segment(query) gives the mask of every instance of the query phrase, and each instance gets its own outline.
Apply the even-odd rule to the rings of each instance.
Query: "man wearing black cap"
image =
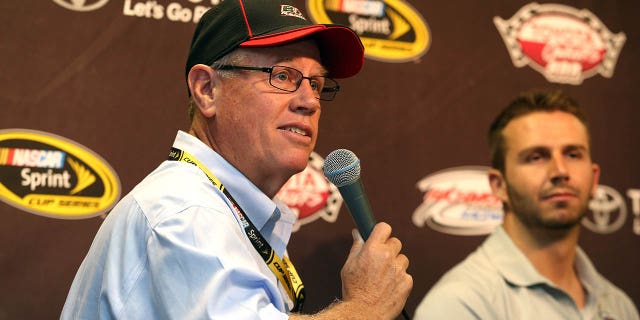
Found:
[[[292,175],[304,169],[317,139],[321,100],[332,100],[340,88],[334,79],[354,76],[363,65],[363,47],[356,34],[344,26],[310,24],[292,3],[273,0],[227,0],[203,15],[193,37],[186,70],[192,121],[189,133],[179,131],[167,160],[122,199],[105,220],[75,278],[62,313],[62,318],[185,319],[276,319],[299,318],[305,294],[303,283],[285,252],[295,215],[273,196]],[[365,244],[357,236],[342,271],[343,298],[312,317],[316,319],[391,319],[400,313],[412,286],[412,277],[405,272],[409,261],[400,251],[402,243],[391,235],[390,225],[379,223]]]

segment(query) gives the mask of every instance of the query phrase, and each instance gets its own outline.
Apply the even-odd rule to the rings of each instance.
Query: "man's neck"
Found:
[[[294,173],[288,175],[282,174],[280,176],[252,175],[250,173],[246,168],[238,167],[234,158],[225,155],[225,153],[221,150],[204,121],[193,121],[189,133],[199,139],[213,150],[215,151],[244,175],[262,191],[266,195],[270,198],[274,197],[280,189]]]
[[[571,296],[578,307],[584,306],[585,295],[577,273],[575,267],[575,261],[577,244],[579,235],[579,226],[565,230],[556,230],[541,228],[532,228],[523,224],[512,214],[506,214],[504,219],[503,226],[506,232],[520,250],[529,260],[537,271]]]

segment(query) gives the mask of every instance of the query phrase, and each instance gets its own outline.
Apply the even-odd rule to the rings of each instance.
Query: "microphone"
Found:
[[[326,158],[324,164],[324,176],[337,187],[349,210],[362,238],[367,240],[376,222],[362,183],[360,176],[360,161],[352,151],[345,149],[338,149],[331,152]]]
[[[357,227],[362,238],[366,241],[375,225],[376,221],[374,217],[360,177],[360,161],[352,151],[345,149],[338,149],[331,152],[325,159],[323,171],[328,180],[337,187],[347,206]],[[407,320],[412,319],[404,307],[401,314]]]

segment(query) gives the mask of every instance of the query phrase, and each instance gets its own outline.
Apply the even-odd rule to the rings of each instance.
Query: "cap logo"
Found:
[[[294,17],[302,19],[306,21],[306,19],[303,15],[301,11],[297,8],[293,6],[289,5],[281,5],[281,15],[283,16],[287,16]]]

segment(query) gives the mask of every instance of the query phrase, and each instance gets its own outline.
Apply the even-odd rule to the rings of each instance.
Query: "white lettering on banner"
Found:
[[[162,19],[164,15],[164,8],[155,1],[151,0],[144,2],[139,2],[132,5],[132,0],[125,0],[123,11],[124,16],[130,16],[159,19]]]
[[[351,13],[368,16],[382,17],[384,15],[385,3],[384,1],[364,0],[342,0],[341,3],[341,11],[348,13]]]
[[[572,79],[577,78],[581,75],[582,71],[582,66],[579,62],[557,61],[553,60],[549,62],[545,68],[545,72],[551,77],[553,77],[559,81],[564,81],[568,82]]]
[[[172,3],[167,6],[167,18],[172,21],[176,21],[187,22],[191,20],[193,14],[191,10],[187,8],[183,8],[179,3]]]
[[[357,34],[361,34],[365,32],[389,35],[391,32],[390,28],[391,24],[389,19],[385,18],[381,19],[376,19],[375,17],[365,18],[361,18],[357,15],[350,15],[349,17],[350,27],[355,30]]]
[[[46,168],[56,168],[58,169],[63,167],[66,154],[64,152],[52,150],[46,150],[28,149],[16,148],[14,149],[3,149],[10,152],[13,151],[12,161],[5,164],[16,166],[24,166]]]
[[[197,5],[192,8],[179,2],[171,2],[165,5],[159,3],[155,0],[140,1],[132,0],[124,0],[123,15],[128,16],[142,18],[152,18],[157,20],[166,19],[170,21],[186,23],[192,22],[197,23],[205,12],[212,7]],[[218,0],[189,0],[189,2],[194,3],[209,2],[213,5],[217,5],[222,1]]]
[[[70,175],[66,170],[61,173],[53,173],[53,170],[50,169],[45,172],[31,172],[31,168],[24,168],[21,172],[21,176],[23,179],[21,183],[24,186],[30,186],[30,190],[33,191],[38,187],[63,188],[71,189],[71,185],[69,179],[70,179]]]
[[[631,200],[632,206],[632,212],[635,217],[633,223],[633,231],[636,235],[640,235],[640,189],[628,189],[627,191],[627,195]]]

